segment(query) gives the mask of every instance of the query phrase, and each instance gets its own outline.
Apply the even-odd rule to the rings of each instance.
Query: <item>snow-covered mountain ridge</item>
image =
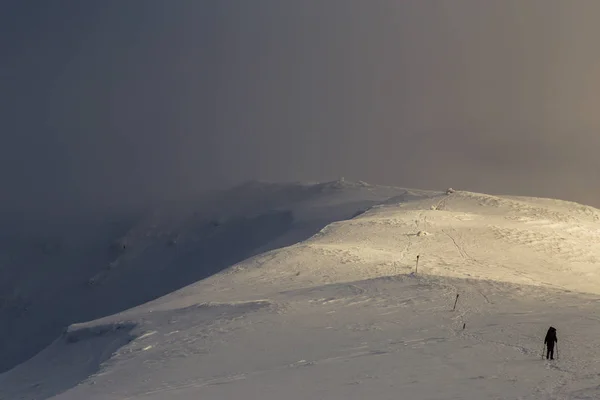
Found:
[[[0,376],[0,399],[124,399],[261,398],[398,398],[398,389],[409,398],[456,398],[587,399],[599,396],[600,358],[594,356],[600,346],[594,342],[600,330],[599,298],[600,210],[568,201],[510,196],[495,196],[462,191],[427,191],[375,186],[341,180],[322,184],[246,184],[228,191],[211,202],[160,210],[136,221],[118,234],[91,235],[84,257],[63,258],[70,275],[44,274],[43,279],[58,284],[64,294],[55,298],[38,294],[39,286],[14,273],[13,282],[26,307],[21,313],[1,313],[3,324],[13,329],[3,331],[3,341],[32,352],[29,339],[41,333],[55,341],[32,358]],[[540,363],[540,335],[551,324],[558,327],[563,360],[560,368]],[[53,260],[61,260],[62,246],[52,247]],[[102,251],[108,251],[107,267],[98,267]],[[81,266],[81,260],[96,261],[93,265]]]
[[[268,293],[274,288],[295,288],[411,273],[417,268],[416,259],[419,255],[418,274],[494,281],[557,288],[600,295],[600,210],[572,202],[538,198],[507,196],[494,196],[454,190],[452,193],[426,193],[392,198],[351,219],[331,223],[311,238],[291,246],[253,257],[178,294],[190,292],[214,300],[235,297],[241,299],[250,294],[243,291],[244,286],[252,287],[252,293]],[[229,293],[229,288],[235,288],[235,294]]]

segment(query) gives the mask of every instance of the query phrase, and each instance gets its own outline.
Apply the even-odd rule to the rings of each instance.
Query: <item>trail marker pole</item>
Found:
[[[421,256],[417,255],[416,260],[415,274],[417,274],[418,270],[419,257]]]
[[[459,294],[457,293],[455,301],[453,308],[453,312],[455,310],[456,306],[459,296]]]

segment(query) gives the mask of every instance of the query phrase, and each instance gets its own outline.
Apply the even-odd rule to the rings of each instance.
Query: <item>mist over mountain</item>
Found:
[[[488,193],[545,196],[599,205],[597,186],[589,184],[600,166],[596,152],[599,142],[600,117],[596,111],[600,89],[596,71],[600,56],[594,39],[600,34],[596,19],[600,4],[590,1],[568,2],[557,0],[505,1],[493,4],[472,0],[446,2],[334,0],[326,2],[310,1],[293,4],[272,0],[222,2],[206,0],[166,5],[163,1],[104,1],[100,4],[29,2],[5,1],[0,18],[2,90],[0,96],[0,211],[42,216],[149,207],[161,202],[193,197],[209,189],[224,188],[252,179],[275,181],[329,181],[340,177],[396,186],[438,188],[454,187]]]

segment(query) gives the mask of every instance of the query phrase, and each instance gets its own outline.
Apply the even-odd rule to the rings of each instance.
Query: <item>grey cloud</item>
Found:
[[[547,0],[484,2],[476,0],[427,1],[358,0],[302,1],[259,0],[191,1],[143,1],[87,3],[68,1],[25,5],[15,0],[2,16],[2,66],[0,177],[3,183],[2,207],[5,212],[35,210],[45,213],[141,205],[184,196],[248,179],[287,180],[325,180],[341,176],[378,183],[441,189],[449,186],[487,192],[553,196],[600,205],[593,181],[600,166],[598,159],[600,116],[598,111],[600,53],[594,41],[600,36],[599,2]]]

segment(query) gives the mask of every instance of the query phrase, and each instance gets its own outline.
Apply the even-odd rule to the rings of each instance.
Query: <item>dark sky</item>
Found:
[[[208,188],[228,186],[247,179],[277,180],[330,180],[341,176],[370,182],[428,189],[454,188],[488,192],[560,197],[600,206],[600,156],[600,2],[596,0],[512,0],[494,1],[468,0],[172,0],[6,0],[0,3],[0,206],[3,211],[58,213],[68,210],[89,211],[111,206],[127,206],[178,198]]]

